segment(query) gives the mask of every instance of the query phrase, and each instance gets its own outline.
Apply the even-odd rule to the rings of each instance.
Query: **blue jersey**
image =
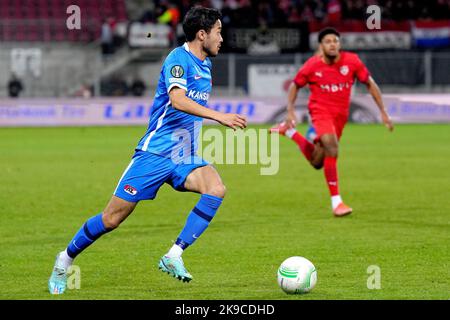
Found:
[[[145,134],[138,143],[136,149],[160,155],[166,157],[173,157],[175,153],[177,157],[184,157],[195,155],[198,147],[198,137],[202,122],[202,118],[178,110],[172,107],[169,97],[169,92],[174,87],[178,87],[186,90],[186,96],[201,105],[206,106],[211,90],[212,85],[211,76],[211,63],[209,57],[202,61],[190,52],[186,42],[184,45],[176,48],[168,55],[163,64],[150,116],[148,128]]]

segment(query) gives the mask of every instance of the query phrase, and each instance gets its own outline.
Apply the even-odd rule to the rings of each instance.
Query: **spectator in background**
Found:
[[[340,23],[341,21],[342,15],[342,11],[341,4],[339,0],[331,0],[328,2],[327,9],[327,23],[328,23],[332,25],[336,25]]]
[[[111,80],[111,84],[112,90],[111,95],[114,96],[125,96],[128,94],[129,88],[127,83],[123,76],[119,74],[114,74]]]
[[[239,26],[242,27],[251,27],[255,25],[256,23],[256,19],[254,19],[253,9],[249,0],[242,0],[240,3],[240,7],[234,10],[237,17],[239,17]]]
[[[177,25],[179,24],[180,20],[180,12],[177,6],[176,5],[169,2],[167,8],[157,19],[158,23],[163,24],[167,24],[171,27],[171,31],[169,35],[169,39],[171,44],[175,45],[176,43],[176,37]]]
[[[288,23],[293,24],[297,24],[301,22],[302,21],[302,17],[299,11],[297,6],[292,6],[289,12],[288,19]]]
[[[216,9],[218,10],[222,10],[224,4],[223,2],[225,1],[221,0],[213,0],[209,1],[211,2],[211,7]]]
[[[268,2],[259,2],[257,8],[258,22],[259,26],[264,27],[265,25],[272,26],[274,23],[274,14],[272,10],[271,11],[270,3]]]
[[[8,89],[9,97],[15,98],[19,97],[19,96],[21,92],[24,88],[21,80],[13,73],[11,76],[10,80],[8,82]]]
[[[384,4],[383,10],[382,14],[384,19],[387,19],[392,20],[393,18],[393,0],[386,0]]]
[[[232,24],[232,20],[233,10],[226,1],[225,4],[224,2],[221,10],[222,16],[223,29],[224,27],[225,29]]]
[[[226,6],[230,8],[232,10],[236,10],[239,6],[239,2],[238,4],[237,0],[225,0],[225,2]]]
[[[450,17],[450,0],[437,0],[437,2],[432,11],[432,14],[435,19],[449,19]]]
[[[278,2],[278,8],[282,11],[283,11],[286,16],[290,15],[289,14],[290,9],[292,4],[290,0],[281,0],[279,1]]]
[[[113,53],[113,31],[111,26],[108,20],[104,19],[102,24],[101,31],[101,42],[102,54],[104,58],[106,58],[111,54]]]
[[[154,22],[155,18],[154,19],[155,11],[155,5],[153,1],[151,1],[145,3],[145,7],[141,9],[144,11],[138,20],[138,21],[142,23]]]
[[[413,18],[417,17],[417,7],[414,2],[415,1],[409,0],[407,0],[405,4],[404,11],[404,18],[407,19],[413,19]]]
[[[90,98],[93,96],[93,91],[92,87],[87,84],[88,83],[83,83],[78,91],[76,91],[74,95],[75,97]]]
[[[316,22],[320,21],[334,25],[339,24],[344,20],[365,20],[367,16],[366,8],[371,5],[377,5],[381,7],[383,19],[397,21],[420,19],[448,19],[450,15],[450,0],[429,0],[425,1],[405,0],[193,0],[174,0],[171,2],[179,4],[179,9],[182,15],[192,6],[199,4],[207,7],[211,6],[221,9],[223,26],[225,30],[229,27],[234,28],[244,27],[255,28],[266,24],[269,28],[284,27],[292,23],[305,22]],[[169,1],[162,0],[156,7],[160,8],[160,12],[155,16],[165,16]]]
[[[135,76],[131,85],[130,90],[133,96],[143,96],[146,89],[146,86],[143,80],[137,76]]]
[[[110,53],[115,53],[118,48],[122,45],[125,39],[124,40],[123,36],[118,33],[118,27],[117,29],[118,22],[114,17],[110,17],[107,21],[110,27],[111,32],[112,36],[112,49],[111,47],[112,52]]]
[[[322,21],[329,18],[326,11],[328,10],[328,13],[330,9],[329,6],[326,8],[324,2],[320,1],[318,2],[317,2],[313,12],[315,20]],[[332,0],[331,1],[330,3],[334,1]],[[339,5],[340,7],[340,4]],[[340,21],[340,18],[339,19]]]
[[[303,6],[301,13],[302,20],[305,21],[310,22],[315,20],[314,13],[314,11],[311,4],[308,3]]]
[[[169,3],[168,9],[164,11],[157,19],[158,23],[164,24],[168,24],[172,26],[176,26],[180,21],[180,12],[177,6],[173,4]]]
[[[101,84],[101,95],[106,96],[125,96],[128,94],[129,88],[127,83],[123,77],[119,74],[113,74],[110,78],[102,79]]]

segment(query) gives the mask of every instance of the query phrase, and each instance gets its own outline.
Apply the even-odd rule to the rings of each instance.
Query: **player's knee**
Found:
[[[220,198],[224,198],[226,193],[226,188],[224,184],[222,183],[217,183],[207,188],[206,193]]]
[[[107,211],[103,212],[102,218],[104,225],[106,229],[111,230],[116,229],[121,223],[124,219],[123,218],[123,214],[121,214],[119,210],[114,212],[112,211]]]
[[[316,163],[312,162],[311,164],[313,168],[317,169],[318,170],[322,169],[323,167],[323,162]]]
[[[105,228],[110,230],[115,229],[120,225],[120,221],[113,215],[106,212],[104,212],[102,218]]]
[[[322,168],[324,164],[324,155],[322,154],[323,155],[318,155],[314,156],[314,154],[312,158],[310,161],[311,166],[316,169],[318,170],[322,169]]]
[[[336,145],[325,146],[325,156],[332,157],[337,157],[338,155],[338,146]]]

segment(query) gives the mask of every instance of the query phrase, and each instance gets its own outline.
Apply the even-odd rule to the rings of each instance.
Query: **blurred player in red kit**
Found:
[[[337,168],[338,147],[340,138],[348,118],[349,112],[351,88],[356,78],[367,86],[368,91],[372,96],[381,113],[381,118],[386,127],[392,132],[393,125],[383,103],[380,89],[371,76],[369,71],[359,58],[357,54],[340,50],[340,33],[333,28],[325,28],[318,35],[319,47],[319,53],[308,59],[298,72],[290,86],[288,92],[287,117],[285,121],[270,129],[270,133],[278,133],[292,139],[299,147],[301,151],[313,167],[317,169],[324,168],[324,174],[331,196],[333,214],[338,217],[350,214],[353,210],[342,201],[339,191]],[[309,84],[311,93],[309,99],[308,108],[312,123],[316,133],[315,137],[311,142],[295,130],[296,120],[295,103],[299,89]]]

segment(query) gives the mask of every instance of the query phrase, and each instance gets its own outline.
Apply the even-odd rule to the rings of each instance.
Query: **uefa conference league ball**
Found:
[[[299,294],[306,293],[310,291],[315,287],[317,280],[317,272],[314,265],[306,258],[297,256],[293,256],[283,261],[278,270],[277,274],[277,278],[278,284],[283,291],[289,294]]]

